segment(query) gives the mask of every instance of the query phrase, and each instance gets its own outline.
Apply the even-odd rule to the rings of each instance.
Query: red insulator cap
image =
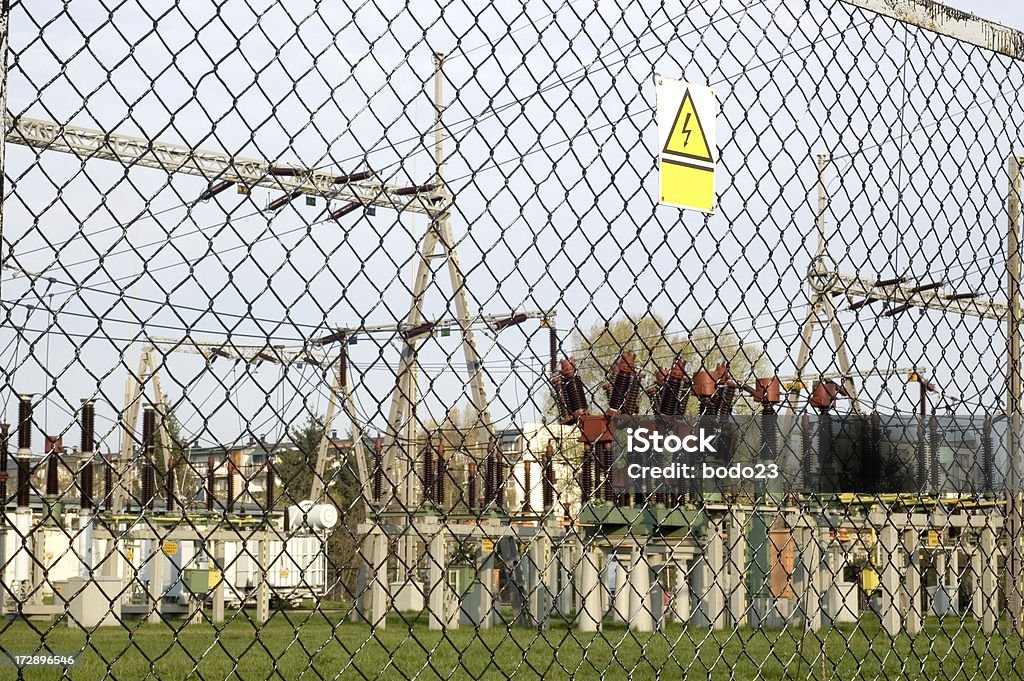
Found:
[[[695,395],[700,398],[707,398],[713,396],[716,390],[717,384],[716,378],[709,372],[705,370],[700,370],[694,375],[692,383],[692,390]]]
[[[753,396],[755,400],[761,403],[776,404],[780,403],[781,384],[780,380],[775,377],[758,379]]]
[[[814,385],[810,399],[811,406],[822,411],[828,411],[834,406],[837,396],[844,393],[839,384],[832,381],[819,382]]]

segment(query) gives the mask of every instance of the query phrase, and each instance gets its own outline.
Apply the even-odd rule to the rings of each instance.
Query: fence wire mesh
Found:
[[[959,40],[932,29],[974,20],[925,0],[831,0],[420,2],[1,0],[5,66],[0,361],[3,382],[0,466],[0,674],[28,678],[896,678],[1019,678],[1022,629],[1020,515],[1020,147],[1023,37],[1012,30],[968,28]],[[714,212],[660,206],[656,79],[679,78],[714,89]],[[654,452],[655,436],[694,450]],[[903,22],[860,6],[887,5]]]

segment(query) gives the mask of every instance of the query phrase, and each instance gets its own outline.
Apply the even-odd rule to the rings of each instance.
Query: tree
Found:
[[[465,451],[472,449],[473,440],[477,419],[475,408],[471,403],[466,403],[461,409],[456,405],[449,408],[444,417],[439,421],[431,418],[422,424],[421,438],[431,437],[436,444],[443,442],[445,449],[450,452]]]
[[[329,534],[327,540],[327,567],[335,573],[334,586],[341,585],[347,594],[354,593],[358,564],[356,557],[359,541],[357,526],[366,516],[355,462],[351,450],[347,452],[335,452],[323,472],[326,502],[338,507],[341,522]],[[304,424],[291,428],[289,444],[274,453],[274,467],[276,475],[281,482],[281,501],[288,506],[309,498],[320,444],[325,431],[323,419],[311,415]]]
[[[168,409],[162,421],[162,426],[166,430],[169,447],[167,452],[164,451],[163,440],[158,436],[155,443],[154,462],[158,478],[158,486],[162,487],[166,478],[166,467],[165,462],[171,462],[175,473],[175,481],[176,497],[186,500],[194,498],[203,485],[203,482],[192,467],[188,459],[188,446],[182,433],[181,426],[173,411]]]
[[[596,325],[584,333],[577,332],[573,337],[574,352],[580,377],[598,405],[605,405],[605,396],[600,387],[606,382],[611,366],[625,350],[636,354],[636,367],[646,375],[645,386],[651,385],[650,376],[659,368],[667,368],[677,359],[687,362],[687,371],[691,375],[701,368],[713,368],[720,362],[728,362],[732,376],[740,382],[753,383],[753,379],[765,373],[764,355],[754,346],[743,343],[732,329],[725,327],[716,329],[706,326],[698,327],[688,334],[668,333],[664,320],[652,313],[636,319],[622,317],[603,324]],[[744,405],[740,401],[736,408],[741,412]]]
[[[290,432],[290,443],[276,451],[274,457],[274,471],[282,485],[281,494],[288,504],[294,505],[309,498],[314,474],[319,444],[324,432],[323,423],[311,416],[303,426],[293,427]],[[325,495],[330,493],[325,489]]]
[[[440,473],[440,461],[435,461],[435,475],[443,475],[443,486],[446,505],[451,507],[460,503],[468,503],[469,463],[479,465],[484,460],[487,450],[488,442],[476,442],[480,432],[477,426],[479,419],[474,405],[466,402],[461,409],[456,405],[449,408],[441,421],[429,417],[421,426],[417,448],[425,444],[429,438],[436,452],[443,451],[444,463],[444,473]],[[482,484],[482,467],[477,478],[478,484]],[[413,476],[421,475],[419,471],[414,471]]]

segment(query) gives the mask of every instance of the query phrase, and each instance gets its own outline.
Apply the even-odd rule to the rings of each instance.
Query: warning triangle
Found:
[[[704,131],[694,106],[689,90],[686,90],[662,153],[671,153],[698,160],[713,162]]]

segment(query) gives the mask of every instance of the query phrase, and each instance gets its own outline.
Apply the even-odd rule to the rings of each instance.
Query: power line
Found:
[[[76,240],[84,238],[87,239],[106,232],[119,229],[126,230],[144,220],[155,219],[156,217],[183,207],[189,207],[189,203],[182,201],[181,203],[155,212],[139,216],[126,223],[120,223],[89,232],[77,232],[67,240],[63,242],[58,246],[48,245],[18,252],[18,256],[21,257],[43,251],[51,250],[59,252]]]
[[[509,107],[550,90],[561,85],[570,85],[569,78],[573,78],[578,73],[583,74],[576,78],[577,81],[585,77],[597,61],[603,57],[599,54],[589,65],[564,78],[562,78],[548,86],[539,88],[536,92],[532,93],[527,97],[519,98],[493,109],[490,114],[464,119],[451,125],[456,126],[466,122],[478,123],[499,113]],[[91,290],[102,294],[115,296],[119,298],[135,300],[163,307],[167,303],[131,296],[122,292],[117,293],[78,283],[72,283],[56,280],[59,284],[71,287],[76,290]],[[261,237],[246,244],[218,251],[217,255],[248,247],[255,243],[297,232],[321,224],[327,220],[319,220],[298,228],[273,235]],[[173,305],[173,307],[209,314],[214,314],[218,316],[225,316],[242,319],[246,319],[279,325],[284,323],[280,320],[272,320],[243,315],[224,313],[181,305]],[[178,235],[168,235],[167,239],[123,250],[110,255],[117,255],[129,252],[135,252],[139,249],[170,242],[171,240],[180,236],[186,236],[203,231],[207,228],[198,228],[200,229]],[[746,12],[755,5],[762,4],[767,0],[756,0],[755,2],[745,5],[742,10],[738,10],[709,23],[708,26]],[[172,263],[156,268],[148,269],[142,274],[150,274],[187,264],[196,265],[192,260],[178,263]],[[636,43],[649,32],[657,30],[669,24],[681,15],[678,15],[655,27],[649,27],[636,36]],[[617,64],[623,63],[636,53],[635,48],[634,51],[617,61],[602,65],[601,70],[607,69]],[[300,324],[296,322],[289,321],[286,325],[318,329],[323,329],[323,325]],[[141,274],[109,279],[111,283],[117,283],[133,277],[141,277]],[[62,267],[71,267],[99,260],[99,258],[91,258]],[[255,212],[242,216],[241,219],[246,219],[260,213],[256,210]],[[399,144],[420,138],[417,137],[395,143]],[[658,46],[643,49],[638,53],[643,53]],[[114,229],[121,226],[112,226],[104,230]],[[686,34],[696,33],[698,29],[694,29]],[[178,208],[174,207],[166,209],[160,213]],[[616,52],[622,52],[624,48],[619,48]],[[376,149],[371,149],[366,153],[370,153]],[[464,131],[474,126],[468,126]],[[48,276],[43,273],[38,276]],[[154,217],[159,213],[147,217]],[[451,134],[447,138],[452,139]]]
[[[92,314],[62,309],[56,309],[48,305],[44,307],[51,315],[64,315],[88,319],[104,324],[108,323],[132,325],[139,324],[140,330],[148,327],[179,332],[187,334],[196,333],[214,335],[224,335],[226,331],[216,331],[176,326],[141,320],[128,320],[115,318],[105,315]],[[263,335],[246,333],[238,331],[229,331],[230,335],[264,340],[268,342],[283,340],[297,344],[302,343],[304,339],[284,339]],[[29,308],[33,308],[32,304],[19,301],[0,300],[0,304]]]
[[[168,232],[164,238],[139,245],[130,245],[122,250],[91,257],[71,263],[60,263],[60,268],[64,270],[84,264],[88,264],[97,262],[121,255],[130,254],[140,255],[139,251],[150,247],[170,244],[173,240],[197,234],[204,234],[207,230],[216,227],[225,227],[237,220],[245,220],[266,213],[262,210],[257,210],[240,216],[228,216],[216,223],[198,227],[193,230],[182,233]],[[26,253],[19,253],[19,257],[23,257]]]
[[[474,177],[478,173],[491,170],[515,161],[520,161],[527,156],[565,144],[575,140],[576,136],[567,135],[562,139],[542,144],[534,143],[531,148],[519,155],[498,162],[492,158],[487,159],[482,166],[464,175],[448,180],[449,184]],[[781,53],[775,58],[762,61],[741,71],[708,84],[712,86],[718,85],[747,74],[752,71],[772,64],[817,45],[821,41],[817,41]],[[636,112],[623,114],[623,118],[631,118],[641,115],[645,115],[654,111],[654,105],[649,105]],[[586,129],[590,133],[620,124],[621,119]],[[846,31],[836,31],[821,40],[826,40],[843,35]],[[868,24],[870,20],[865,20],[858,25]],[[768,0],[759,0],[756,4],[762,4]],[[645,52],[657,46],[644,49],[641,53]],[[572,85],[566,81],[566,85]]]
[[[209,308],[201,308],[168,301],[161,301],[129,294],[125,291],[110,291],[95,285],[66,281],[48,274],[32,272],[6,264],[4,268],[15,271],[31,280],[42,280],[71,288],[73,290],[61,292],[57,295],[66,295],[83,290],[133,301],[155,305],[159,307],[170,307],[223,317],[260,322],[277,325],[312,329],[317,332],[327,330],[329,326],[297,322],[292,320],[272,319],[221,311]],[[252,245],[278,236],[282,236],[311,228],[329,220],[320,220],[291,230],[258,238],[244,244],[217,252],[224,253],[248,247]],[[200,260],[178,262],[156,268],[146,269],[143,273],[108,279],[109,283],[115,284],[130,278],[141,278],[143,274],[148,274],[185,265],[195,266]]]
[[[606,56],[599,53],[589,64],[546,86],[543,84],[550,76],[543,77],[535,91],[499,105],[490,105],[482,112],[444,125],[445,132],[441,138],[445,141],[455,140],[455,134],[467,131],[483,121],[496,115],[509,108],[563,85],[567,86],[584,79],[597,62],[615,54],[623,52],[626,48],[620,47]],[[685,33],[674,36],[676,40],[697,34],[718,23],[747,13],[753,6],[765,4],[769,0],[754,0],[742,8]],[[349,162],[364,159],[370,154],[384,149],[383,141],[359,155],[346,158],[336,163],[320,165],[313,169],[321,169],[330,165],[340,165]],[[685,15],[685,11],[654,27],[647,27],[640,33],[635,35],[634,43],[638,44],[640,40],[648,34],[670,24]],[[623,63],[636,54],[641,54],[665,44],[660,43],[638,52],[632,52],[621,60],[601,65],[600,70],[606,70],[613,66]],[[421,141],[424,135],[417,135],[395,142],[388,142],[387,150],[407,143]],[[403,158],[375,169],[385,170],[406,162]],[[466,123],[472,124],[454,133],[447,132]],[[576,78],[570,83],[569,78]]]

